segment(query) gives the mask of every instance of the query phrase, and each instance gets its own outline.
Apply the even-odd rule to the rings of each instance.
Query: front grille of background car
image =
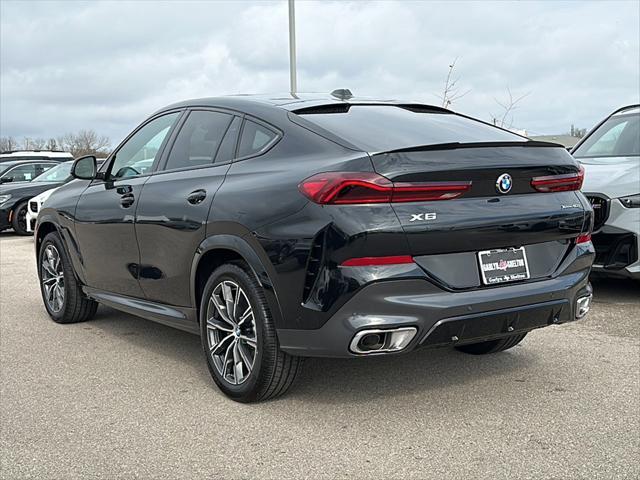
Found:
[[[38,211],[38,203],[36,202],[30,202],[30,209],[35,213],[39,212]]]
[[[609,214],[609,200],[603,197],[593,195],[586,196],[593,207],[594,213],[594,231],[597,231],[603,226],[607,219]]]
[[[307,262],[306,274],[303,292],[303,302],[307,301],[310,294],[317,279],[322,264],[324,252],[325,240],[325,231],[323,230],[314,237]]]

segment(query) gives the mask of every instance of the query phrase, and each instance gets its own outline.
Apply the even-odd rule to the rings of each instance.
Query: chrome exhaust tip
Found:
[[[350,349],[352,353],[361,354],[373,354],[397,352],[403,350],[411,341],[415,336],[417,332],[417,328],[413,327],[401,327],[403,328],[387,329],[383,330],[379,329],[364,330],[357,333],[353,338],[350,344]]]
[[[576,303],[575,318],[580,319],[586,316],[590,309],[591,304],[592,302],[593,296],[590,292],[589,294],[577,298]]]

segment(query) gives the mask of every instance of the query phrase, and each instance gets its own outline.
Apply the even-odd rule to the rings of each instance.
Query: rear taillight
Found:
[[[583,244],[591,242],[591,233],[582,233],[584,234],[580,234],[576,239],[576,244]]]
[[[406,255],[402,255],[400,256],[365,257],[361,257],[349,259],[343,262],[340,266],[347,267],[377,266],[407,264],[414,263],[413,257]]]
[[[441,182],[395,183],[380,175],[369,172],[327,172],[317,174],[304,180],[299,186],[299,190],[312,201],[319,204],[359,204],[413,202],[423,201],[446,200],[456,198],[470,190],[472,182]]]
[[[584,178],[584,168],[581,164],[578,172],[569,174],[554,175],[535,177],[531,180],[531,186],[539,192],[556,192],[580,190],[582,186]]]

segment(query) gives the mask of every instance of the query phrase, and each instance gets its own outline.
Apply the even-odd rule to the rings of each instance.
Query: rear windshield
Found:
[[[411,147],[449,143],[502,142],[527,141],[526,138],[492,126],[451,113],[415,112],[402,107],[385,105],[352,105],[346,112],[298,113],[305,119],[346,140],[357,147],[369,152],[380,152]]]
[[[581,158],[635,156],[640,155],[640,113],[632,113],[628,114],[620,114],[612,116],[593,132],[573,153],[574,157]]]

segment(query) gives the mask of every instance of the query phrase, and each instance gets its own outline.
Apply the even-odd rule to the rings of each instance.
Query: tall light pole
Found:
[[[297,92],[296,65],[296,54],[295,31],[295,9],[294,0],[288,0],[289,22],[289,44],[290,66],[290,93],[295,96]]]

